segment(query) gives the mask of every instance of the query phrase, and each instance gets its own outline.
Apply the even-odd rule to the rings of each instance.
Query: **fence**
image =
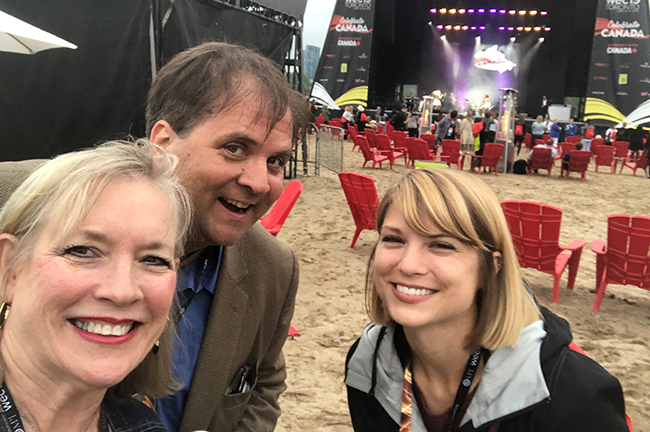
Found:
[[[295,159],[298,163],[302,162],[303,174],[307,175],[311,164],[314,170],[314,175],[320,175],[320,166],[324,167],[338,174],[343,171],[344,151],[344,130],[340,128],[326,125],[322,125],[317,128],[315,124],[310,124],[308,131],[303,138],[300,148],[302,154],[299,158],[297,148],[295,154]]]

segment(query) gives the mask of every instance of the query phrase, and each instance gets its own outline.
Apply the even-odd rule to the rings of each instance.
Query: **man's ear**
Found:
[[[149,139],[152,143],[157,145],[163,148],[163,149],[167,149],[178,137],[168,122],[164,120],[159,120],[153,127],[151,131]]]
[[[495,274],[499,273],[501,269],[503,261],[503,257],[501,253],[502,252],[496,251],[491,255],[493,255]]]
[[[3,233],[0,236],[0,296],[2,300],[8,303],[11,303],[13,298],[13,289],[16,276],[15,269],[10,275],[9,272],[11,271],[10,266],[14,258],[19,241],[17,237],[11,234]]]

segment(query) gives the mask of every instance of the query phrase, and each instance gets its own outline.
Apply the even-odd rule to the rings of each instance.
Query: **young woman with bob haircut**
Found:
[[[572,338],[568,322],[536,304],[533,296],[522,283],[518,262],[506,221],[496,196],[482,181],[466,173],[444,169],[412,171],[387,191],[377,210],[378,241],[369,261],[366,288],[368,312],[373,321],[347,354],[346,381],[352,423],[356,432],[541,431],[627,431],[622,390],[618,381],[590,358],[569,349]]]
[[[161,432],[166,430],[153,411],[132,396],[136,394],[157,398],[170,394],[177,386],[171,375],[174,329],[174,317],[169,314],[175,293],[176,273],[191,215],[189,198],[173,172],[178,160],[147,141],[141,140],[134,143],[110,142],[93,149],[65,154],[45,163],[33,172],[11,196],[0,212],[0,373],[3,377],[0,392],[4,412],[0,414],[0,431],[142,431]],[[12,181],[6,171],[0,174],[2,182]]]

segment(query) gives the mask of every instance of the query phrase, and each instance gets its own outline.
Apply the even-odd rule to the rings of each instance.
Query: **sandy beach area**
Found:
[[[281,398],[282,413],[277,431],[351,431],[343,379],[346,353],[369,321],[364,304],[364,283],[366,264],[377,237],[377,232],[364,231],[353,249],[349,248],[355,228],[352,217],[336,174],[322,168],[319,176],[314,176],[310,165],[308,175],[298,175],[305,189],[277,238],[295,250],[300,263],[300,283],[293,322],[301,335],[288,340],[284,349],[287,365],[288,389]],[[559,160],[550,179],[544,173],[534,176],[506,174],[480,176],[501,199],[530,200],[553,205],[563,210],[560,244],[565,245],[578,238],[589,242],[583,251],[574,290],[566,289],[567,270],[562,279],[559,305],[551,304],[553,276],[524,268],[522,275],[531,285],[541,303],[570,322],[575,340],[587,353],[620,380],[625,394],[626,410],[632,419],[635,432],[650,432],[650,292],[631,286],[609,285],[599,313],[590,312],[594,300],[596,255],[591,252],[590,241],[598,239],[606,240],[607,216],[616,213],[639,215],[650,215],[650,200],[647,195],[650,182],[640,171],[635,178],[629,169],[613,175],[601,167],[599,173],[594,173],[592,164],[585,183],[574,173],[569,180],[559,179]],[[386,161],[382,169],[362,169],[363,156],[352,150],[352,144],[346,142],[345,170],[369,175],[375,180],[380,199],[387,187],[409,171],[400,158],[391,172]]]

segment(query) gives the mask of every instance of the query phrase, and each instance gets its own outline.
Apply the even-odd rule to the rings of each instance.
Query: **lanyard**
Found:
[[[24,432],[25,430],[21,417],[9,390],[4,381],[0,387],[0,407],[2,411],[0,414],[9,426],[12,432]],[[105,417],[103,411],[100,411],[100,423],[99,432],[109,432],[109,428]]]
[[[479,365],[481,356],[483,352],[482,348],[479,348],[469,357],[450,412],[449,421],[448,432],[452,432],[452,429],[460,408],[465,402]],[[412,388],[412,375],[409,364],[405,369],[402,399],[400,428],[400,432],[411,432],[411,427],[413,395]]]

